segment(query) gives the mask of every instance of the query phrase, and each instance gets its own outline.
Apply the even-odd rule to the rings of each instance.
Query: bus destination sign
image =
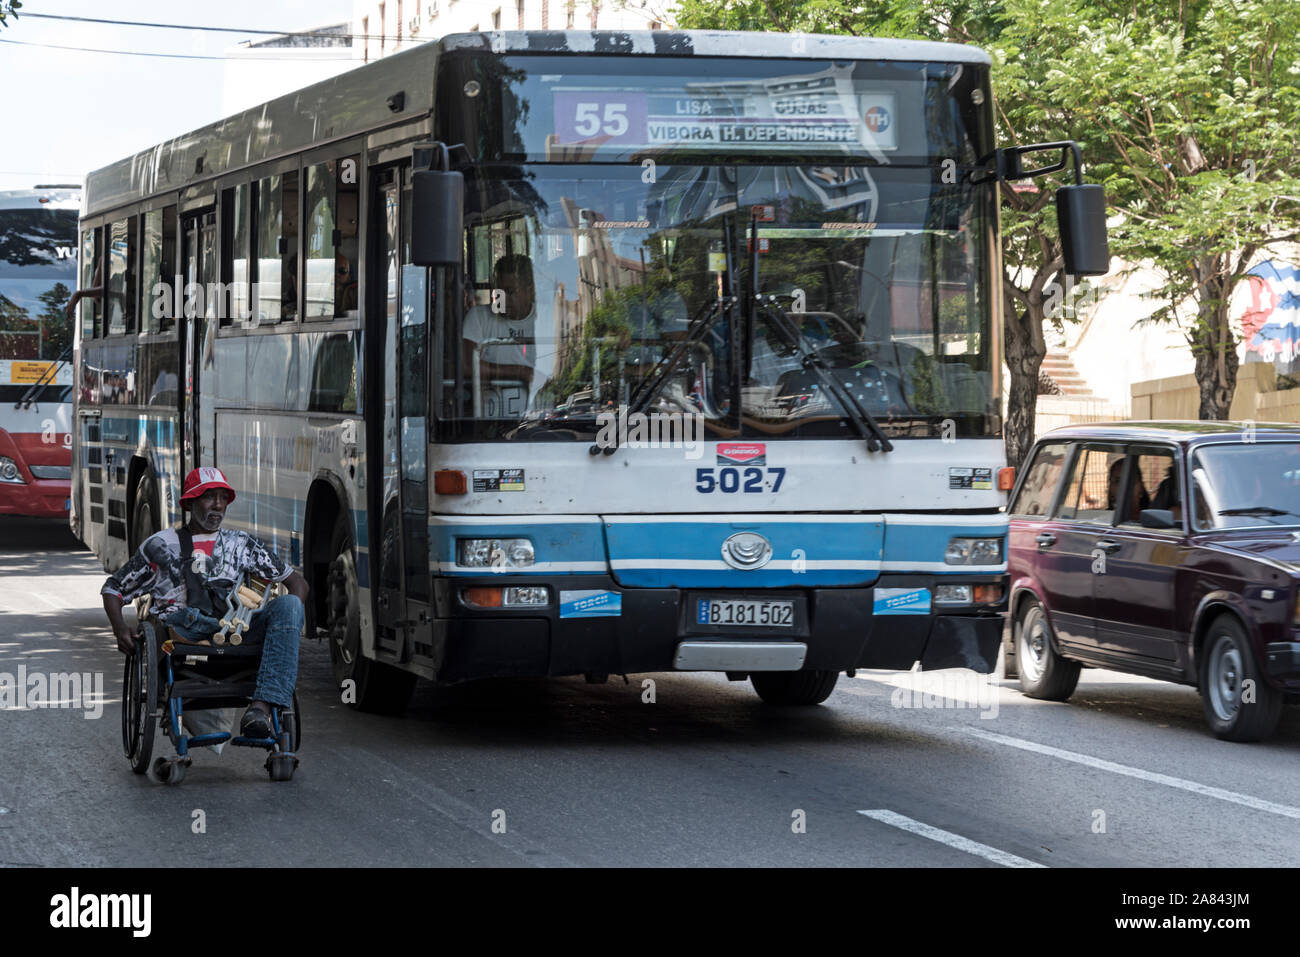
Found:
[[[682,147],[799,150],[820,146],[840,147],[846,150],[893,150],[897,148],[895,94],[888,92],[843,91],[834,87],[806,88],[729,89],[712,84],[708,90],[686,90],[680,95],[608,90],[590,91],[558,90],[554,92],[555,138],[559,144],[633,149]]]

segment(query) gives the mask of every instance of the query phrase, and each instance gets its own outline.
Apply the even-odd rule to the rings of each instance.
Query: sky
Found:
[[[69,51],[0,42],[0,190],[30,188],[39,183],[81,182],[86,173],[221,117],[225,64],[220,60],[185,60]],[[219,33],[153,29],[26,18],[24,12],[249,29],[302,30],[351,20],[352,0],[224,0],[220,4],[170,0],[25,0],[19,19],[0,29],[0,40],[107,49],[221,56],[235,43],[266,38],[239,32]],[[314,75],[270,93],[274,96],[314,81]]]

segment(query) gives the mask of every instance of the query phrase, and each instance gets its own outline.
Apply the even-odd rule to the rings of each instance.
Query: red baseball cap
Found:
[[[230,486],[222,472],[214,467],[201,467],[192,470],[186,477],[183,492],[179,502],[183,504],[199,497],[211,489],[218,488],[227,490],[230,494],[230,502],[235,499],[235,490]]]

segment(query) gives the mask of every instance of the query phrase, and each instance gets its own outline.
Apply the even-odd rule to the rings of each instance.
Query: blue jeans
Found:
[[[254,698],[282,707],[290,707],[296,680],[300,634],[304,625],[305,613],[302,602],[295,595],[285,595],[274,599],[253,619],[242,640],[247,643],[264,645]],[[180,636],[192,640],[209,640],[220,628],[219,621],[191,608],[185,608],[168,623]]]

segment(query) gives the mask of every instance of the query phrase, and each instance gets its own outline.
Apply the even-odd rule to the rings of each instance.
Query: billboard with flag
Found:
[[[1300,269],[1290,264],[1268,261],[1251,268],[1247,274],[1251,301],[1242,317],[1243,339],[1246,347],[1245,362],[1273,362],[1279,374],[1295,373],[1300,357]]]

